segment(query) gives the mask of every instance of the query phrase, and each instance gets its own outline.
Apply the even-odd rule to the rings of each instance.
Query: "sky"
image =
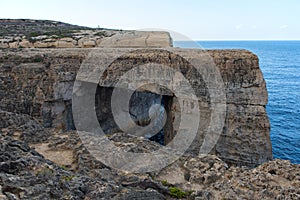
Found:
[[[50,0],[2,0],[0,6],[1,7],[0,18],[44,19],[60,21],[84,26],[120,29],[136,29],[155,28],[171,30],[186,36],[191,39],[196,40],[300,40],[300,0],[192,0]]]

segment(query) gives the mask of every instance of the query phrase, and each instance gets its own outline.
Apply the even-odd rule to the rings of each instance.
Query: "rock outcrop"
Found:
[[[92,49],[18,49],[12,50],[6,49],[0,51],[1,95],[0,108],[5,111],[31,115],[36,118],[46,127],[52,127],[64,130],[74,130],[75,128],[72,117],[72,98],[73,86],[76,75],[83,61]],[[226,95],[226,104],[227,108],[224,129],[213,152],[228,163],[238,165],[255,166],[272,159],[271,144],[269,135],[270,129],[269,121],[265,109],[267,102],[267,93],[264,80],[258,65],[258,58],[250,52],[241,50],[209,50],[208,54],[213,60],[220,72],[223,79]],[[210,98],[202,78],[195,75],[190,65],[177,58],[175,54],[165,50],[153,50],[149,49],[120,58],[107,69],[107,81],[101,85],[107,89],[100,92],[106,99],[101,102],[109,101],[111,83],[121,74],[130,69],[131,63],[140,64],[146,59],[150,62],[159,62],[166,65],[185,67],[185,75],[194,82],[196,91],[199,98],[201,117],[197,136],[191,148],[191,152],[198,153],[208,126],[211,113]],[[110,133],[121,131],[114,125],[111,111],[102,112],[104,123]],[[184,55],[188,58],[196,60],[203,50],[186,50],[176,49],[173,51]],[[113,56],[115,51],[122,52],[126,50],[104,48],[97,51]],[[169,94],[165,91],[152,91],[160,97],[164,96],[166,100],[174,98],[173,94]],[[176,122],[170,122],[171,129],[166,129],[165,133],[171,135],[176,131]],[[176,104],[170,102],[170,107],[173,114],[176,118]],[[101,107],[107,109],[110,105],[101,105],[99,121],[101,124]],[[149,95],[138,99],[145,102],[149,99]],[[137,121],[146,121],[148,117],[143,117]],[[137,111],[142,110],[133,108]],[[138,104],[134,106],[142,106]]]
[[[131,31],[113,30],[97,28],[97,29],[72,25],[54,21],[42,20],[6,20],[0,19],[0,48],[81,48],[104,47],[168,47],[172,45],[172,41],[168,32],[148,31]]]
[[[213,155],[201,155],[194,157],[185,155],[172,164],[160,171],[147,174],[136,174],[119,172],[104,165],[93,157],[82,144],[76,131],[58,132],[53,129],[47,129],[44,134],[48,138],[37,143],[32,137],[28,137],[28,143],[13,139],[15,128],[4,125],[7,132],[2,132],[3,128],[1,126],[0,165],[0,178],[1,188],[0,198],[5,199],[242,199],[298,199],[300,195],[300,165],[292,164],[288,161],[276,160],[265,163],[256,168],[252,168],[228,166],[225,162]],[[158,143],[141,138],[122,133],[117,133],[109,136],[110,140],[124,151],[140,153],[152,151],[160,147]],[[58,164],[56,158],[52,156],[56,153],[64,153],[70,151],[72,154],[70,163],[66,158]],[[30,126],[18,133],[21,137],[28,132],[37,133],[41,131]],[[10,121],[17,123],[25,118],[31,119],[29,115],[12,114],[16,116]],[[2,121],[11,112],[0,116]]]

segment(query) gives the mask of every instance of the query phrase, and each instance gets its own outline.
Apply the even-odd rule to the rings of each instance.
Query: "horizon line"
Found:
[[[300,41],[300,39],[200,39],[184,40],[177,40],[173,39],[174,42],[185,42],[202,41]]]

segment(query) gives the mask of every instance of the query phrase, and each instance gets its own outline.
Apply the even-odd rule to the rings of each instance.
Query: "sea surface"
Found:
[[[267,111],[271,125],[271,137],[273,153],[273,157],[283,159],[289,160],[293,163],[300,164],[300,41],[196,41],[202,48],[209,49],[246,49],[251,51],[256,54],[259,58],[260,67],[266,80],[269,99],[267,107]],[[195,45],[190,42],[174,42],[174,46],[186,48],[195,47]]]

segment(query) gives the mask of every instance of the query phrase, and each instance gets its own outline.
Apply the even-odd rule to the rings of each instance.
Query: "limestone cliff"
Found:
[[[287,161],[272,160],[272,151],[270,137],[270,126],[265,107],[268,99],[266,85],[260,70],[257,56],[247,50],[209,50],[172,48],[172,40],[168,32],[147,32],[112,30],[99,28],[95,29],[46,20],[6,20],[0,20],[0,183],[0,199],[161,199],[300,199],[300,165],[294,165]],[[196,94],[200,113],[199,125],[195,139],[186,152],[177,160],[159,171],[148,173],[131,173],[112,168],[94,157],[82,142],[75,129],[72,101],[74,82],[81,67],[96,48],[100,61],[118,55],[103,73],[100,81],[96,81],[95,98],[95,109],[98,122],[107,134],[108,140],[124,152],[141,153],[153,152],[170,143],[179,131],[180,103],[173,90],[155,85],[139,88],[132,96],[128,110],[134,122],[140,126],[146,125],[151,121],[149,111],[152,105],[159,103],[166,110],[167,116],[166,124],[158,134],[147,139],[134,136],[120,130],[112,114],[111,97],[114,87],[129,92],[136,86],[133,75],[129,73],[124,85],[116,87],[115,82],[134,66],[140,66],[139,73],[163,75],[166,83],[173,82],[175,89],[185,91],[186,85],[177,78],[171,78],[162,67],[155,71],[147,69],[145,63],[153,63],[167,66],[180,72],[188,80]],[[211,93],[207,77],[213,82],[217,80],[211,67],[215,67],[220,73],[225,94],[225,117],[220,137],[215,145],[211,147],[211,155],[199,155],[199,151],[209,132],[210,126],[219,120],[213,121],[213,107],[221,95]],[[191,61],[197,61],[209,72],[204,74],[197,72]],[[189,105],[183,108],[189,108],[195,105]]]
[[[71,103],[73,86],[77,72],[82,62],[92,49],[10,49],[0,50],[1,80],[1,101],[0,108],[5,111],[30,115],[36,118],[46,127],[53,127],[65,130],[75,129],[72,117],[72,107]],[[270,131],[269,121],[265,109],[267,102],[267,93],[264,79],[258,65],[258,58],[250,52],[241,50],[212,50],[207,52],[213,59],[221,73],[225,85],[227,106],[225,124],[220,138],[213,152],[225,161],[231,164],[251,166],[255,166],[272,159],[271,143],[269,135]],[[211,114],[207,92],[201,90],[201,77],[196,77],[187,65],[186,75],[192,77],[199,82],[198,90],[201,97],[201,118],[197,136],[191,147],[191,152],[197,153],[203,141]],[[137,56],[120,58],[112,67],[110,80],[127,70],[124,61],[130,66],[131,60],[137,64],[146,57],[158,60],[164,64],[168,64],[169,52],[160,52],[160,57],[152,52],[145,52]],[[112,132],[119,131],[110,117],[110,112],[100,113],[99,120]],[[198,54],[202,50],[184,50],[176,49],[190,58],[197,59]],[[102,96],[108,97],[111,93],[107,84],[108,89],[102,91]],[[99,108],[108,110],[109,106],[104,104]],[[162,91],[155,94],[169,96]],[[147,102],[148,97],[141,97],[143,102]],[[100,50],[109,52],[115,49],[106,49]],[[176,124],[172,121],[171,126],[176,128]],[[169,132],[171,139],[173,131]],[[176,105],[170,103],[171,107]]]

